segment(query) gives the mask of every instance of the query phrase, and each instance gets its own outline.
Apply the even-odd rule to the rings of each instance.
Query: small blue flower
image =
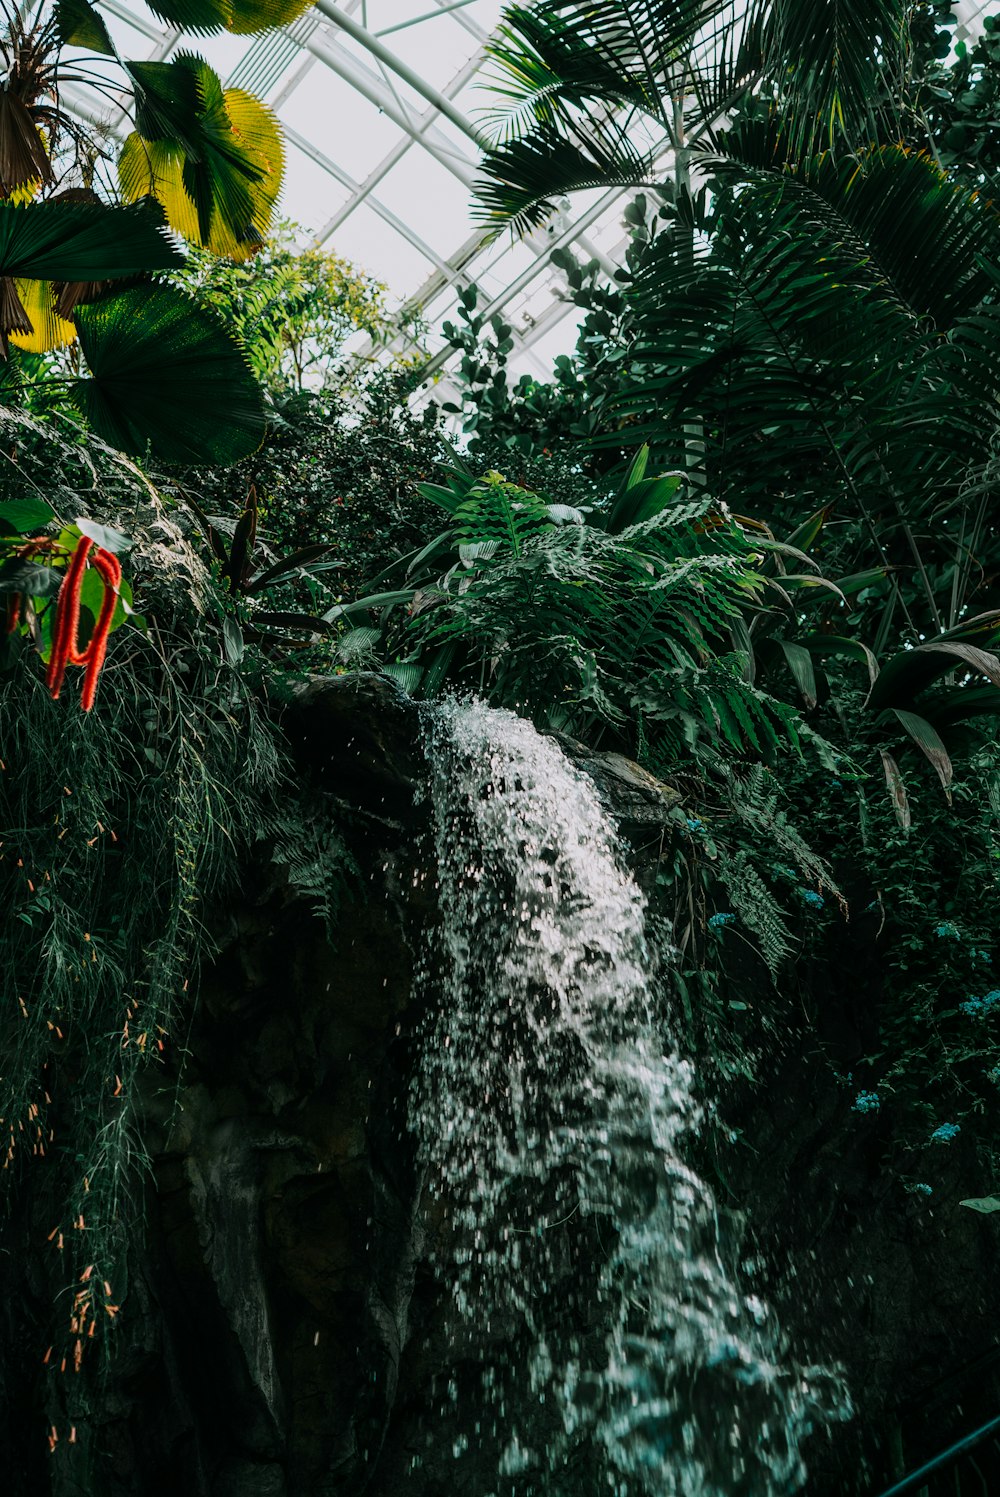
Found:
[[[703,826],[703,823],[701,819],[694,817],[687,817],[686,820],[687,826],[690,831],[695,832],[701,830]]]
[[[931,1141],[945,1142],[946,1143],[951,1141],[960,1133],[960,1125],[953,1123],[944,1123],[936,1128],[931,1135]]]
[[[979,1018],[984,1017],[996,1010],[1000,1003],[1000,988],[989,992],[982,997],[971,997],[959,1004],[959,1009],[968,1016]]]
[[[878,1092],[864,1091],[858,1094],[853,1104],[853,1110],[863,1113],[869,1113],[878,1111],[880,1107],[880,1098]]]
[[[986,1077],[995,1084],[1000,1085],[1000,1063],[986,1072]]]
[[[934,933],[938,938],[947,939],[959,939],[959,932],[957,926],[952,922],[942,922],[935,927]]]
[[[710,929],[717,930],[735,922],[737,918],[735,914],[728,912],[719,912],[710,916],[707,923]]]
[[[825,898],[814,890],[806,889],[801,889],[799,892],[802,900],[808,907],[818,910],[823,908],[825,904]]]
[[[929,1196],[933,1194],[933,1188],[929,1184],[922,1182],[915,1182],[906,1187],[909,1193]]]
[[[833,778],[828,781],[830,787],[837,789],[842,789],[842,783],[839,779]]]

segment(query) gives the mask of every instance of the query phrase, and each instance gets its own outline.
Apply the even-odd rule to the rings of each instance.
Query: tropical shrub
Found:
[[[264,428],[261,398],[236,341],[175,286],[151,278],[181,266],[183,258],[166,227],[215,254],[242,261],[262,248],[282,182],[283,152],[276,120],[261,102],[239,89],[226,89],[205,60],[183,50],[168,61],[121,60],[99,11],[85,0],[53,0],[40,6],[30,20],[16,10],[7,15],[0,43],[7,70],[0,127],[0,352],[9,359],[11,346],[28,355],[4,381],[9,400],[23,381],[47,384],[46,400],[61,399],[78,409],[96,432],[122,450],[141,456],[150,442],[167,460],[232,462],[258,447]],[[120,147],[115,180],[109,179],[104,148],[62,105],[60,86],[89,79],[106,62],[130,90],[128,109],[136,127]],[[246,33],[286,24],[305,8],[301,0],[223,0],[195,8],[157,0],[155,14],[182,29]],[[69,349],[61,359],[37,357]]]
[[[386,303],[386,288],[351,263],[320,248],[300,246],[306,232],[291,222],[282,222],[252,258],[233,262],[193,245],[185,267],[174,278],[193,292],[196,303],[212,309],[239,339],[256,378],[279,408],[308,391],[325,397],[328,405],[355,392],[367,371],[345,352],[345,345],[362,333],[377,344],[393,326]]]

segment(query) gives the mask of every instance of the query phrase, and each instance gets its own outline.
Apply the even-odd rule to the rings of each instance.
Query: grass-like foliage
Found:
[[[124,1251],[135,1222],[145,1154],[139,1125],[142,1102],[158,1088],[157,1062],[183,1048],[200,959],[211,943],[202,919],[206,901],[222,891],[266,815],[268,793],[280,777],[279,749],[252,693],[206,634],[192,632],[194,605],[209,581],[190,549],[140,485],[131,567],[139,592],[158,599],[157,623],[120,630],[111,640],[97,711],[82,714],[72,696],[52,701],[36,658],[15,639],[0,692],[0,824],[0,873],[6,916],[0,928],[0,968],[6,1000],[0,1018],[0,1106],[4,1195],[9,1206],[44,1176],[43,1199],[52,1203],[49,1246],[73,1291],[60,1309],[55,1362],[74,1364],[114,1318],[121,1293]],[[46,443],[53,470],[72,459],[72,449]],[[94,465],[96,495],[103,489],[100,466]],[[123,470],[111,464],[116,484]]]

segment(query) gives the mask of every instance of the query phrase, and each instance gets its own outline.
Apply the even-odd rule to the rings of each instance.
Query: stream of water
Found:
[[[685,1140],[699,1124],[691,1064],[677,1053],[669,1031],[669,974],[654,982],[642,894],[622,862],[615,832],[590,781],[526,721],[482,705],[452,703],[429,715],[427,734],[441,921],[423,971],[430,1017],[409,1113],[429,1182],[428,1223],[437,1272],[452,1291],[452,1358],[470,1406],[471,1424],[454,1445],[456,1468],[479,1459],[479,1478],[454,1487],[484,1497],[563,1492],[665,1497],[773,1497],[798,1490],[806,1477],[801,1443],[816,1422],[846,1415],[846,1398],[835,1374],[795,1363],[767,1306],[739,1281],[720,1233],[713,1193],[685,1159]],[[496,1480],[483,1485],[484,1459]]]

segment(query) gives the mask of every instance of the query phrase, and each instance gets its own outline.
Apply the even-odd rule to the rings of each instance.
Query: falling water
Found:
[[[430,1183],[429,1227],[437,1270],[452,1292],[451,1353],[464,1385],[474,1378],[472,1432],[454,1442],[455,1461],[494,1451],[490,1486],[455,1484],[477,1496],[563,1492],[665,1497],[768,1497],[797,1490],[806,1475],[799,1445],[812,1424],[847,1412],[836,1377],[790,1363],[768,1306],[741,1287],[723,1261],[715,1203],[708,1187],[684,1159],[684,1138],[698,1122],[691,1065],[673,1049],[646,942],[643,897],[618,856],[615,834],[590,783],[553,744],[516,716],[479,705],[449,704],[432,715],[427,730],[441,922],[423,977],[430,1016],[410,1114]]]

